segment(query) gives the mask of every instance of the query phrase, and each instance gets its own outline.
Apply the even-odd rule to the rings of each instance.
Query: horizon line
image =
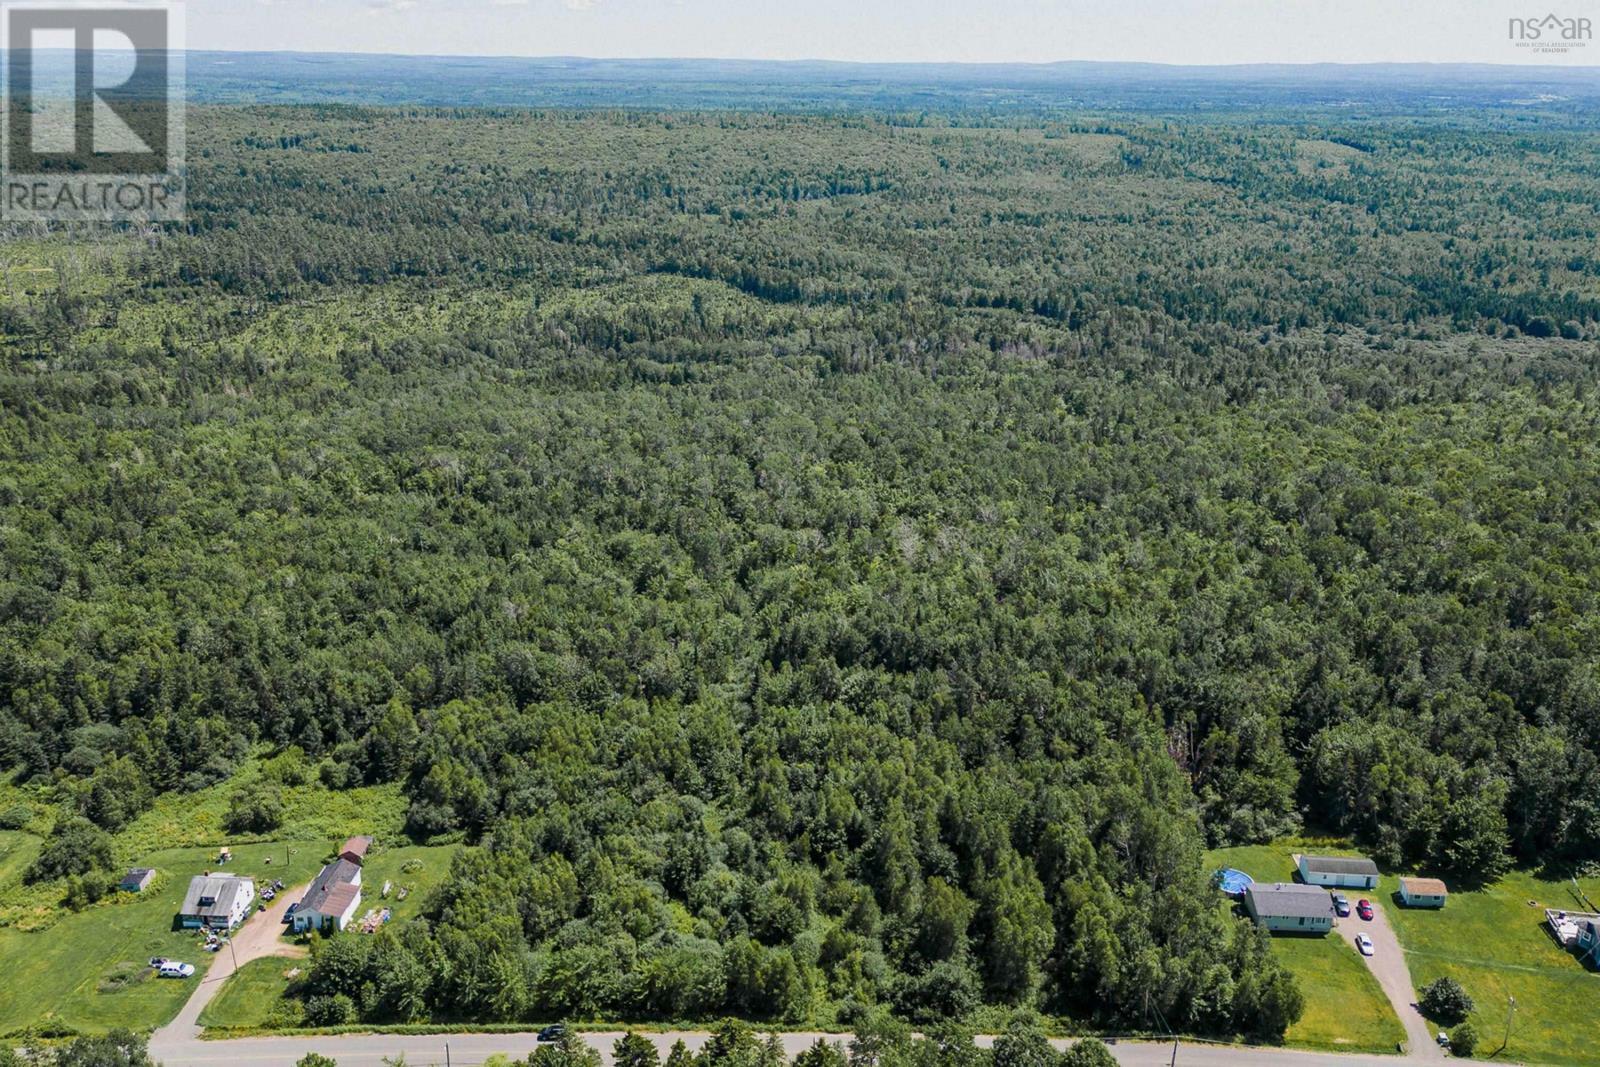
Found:
[[[1302,69],[1319,68],[1481,68],[1499,70],[1600,73],[1600,64],[1554,63],[1504,63],[1475,60],[1375,60],[1367,61],[1315,60],[1311,61],[1259,60],[1229,63],[1176,63],[1154,60],[1116,59],[994,60],[887,59],[883,60],[856,60],[817,58],[772,58],[741,56],[605,56],[562,53],[535,54],[515,53],[441,53],[372,51],[356,49],[286,49],[192,48],[172,50],[181,54],[386,57],[400,59],[570,61],[632,63],[682,62],[687,63],[743,63],[786,66],[823,65],[850,67],[1011,67],[1046,68],[1076,65],[1154,67],[1176,70],[1225,70],[1269,67]]]

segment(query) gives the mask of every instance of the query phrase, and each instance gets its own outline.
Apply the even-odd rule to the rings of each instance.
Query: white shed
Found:
[[[1379,873],[1375,863],[1369,859],[1361,857],[1330,857],[1301,855],[1298,860],[1298,870],[1304,884],[1335,888],[1375,889],[1378,883]]]
[[[1399,893],[1402,904],[1411,907],[1443,908],[1449,895],[1444,881],[1434,878],[1412,878],[1404,877],[1399,880]]]

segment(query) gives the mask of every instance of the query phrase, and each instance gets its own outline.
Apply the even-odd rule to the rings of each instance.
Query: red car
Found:
[[[1356,910],[1361,919],[1369,921],[1373,920],[1373,908],[1369,900],[1364,898],[1358,901]]]

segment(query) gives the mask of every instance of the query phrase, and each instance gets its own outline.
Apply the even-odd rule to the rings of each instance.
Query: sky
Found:
[[[625,57],[690,57],[885,61],[1028,62],[1108,60],[1195,64],[1274,62],[1465,62],[1600,65],[1600,39],[1558,55],[1518,46],[1509,39],[1509,19],[1523,15],[1583,17],[1600,26],[1599,0],[1053,0],[467,0],[186,0],[187,39],[192,49],[346,51],[417,54]]]

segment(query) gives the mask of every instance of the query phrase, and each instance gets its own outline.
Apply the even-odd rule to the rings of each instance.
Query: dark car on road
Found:
[[[537,1041],[542,1042],[551,1042],[559,1040],[566,1035],[567,1030],[563,1024],[557,1023],[542,1028],[537,1035]]]
[[[1351,913],[1351,906],[1348,897],[1341,893],[1333,893],[1332,899],[1336,915],[1343,917],[1348,917]]]

